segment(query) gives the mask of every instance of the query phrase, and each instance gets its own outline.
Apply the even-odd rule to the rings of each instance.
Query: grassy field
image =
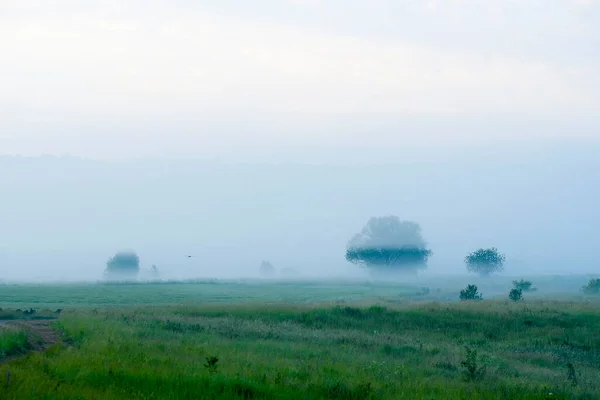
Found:
[[[28,330],[26,322],[20,327],[0,327],[0,354],[10,352],[10,362],[0,362],[0,399],[405,399],[600,399],[600,300],[573,293],[573,299],[548,300],[548,293],[526,296],[525,302],[513,303],[501,298],[476,302],[440,301],[456,294],[453,287],[424,291],[420,286],[385,284],[331,283],[202,283],[190,284],[124,285],[8,285],[0,287],[0,299],[5,315],[14,315],[5,308],[65,308],[61,314],[46,314],[59,337],[51,347],[14,359],[15,355],[27,352],[36,330]]]
[[[52,285],[10,285],[0,286],[0,307],[11,308],[68,308],[118,306],[190,304],[256,302],[265,303],[294,303],[344,301],[368,301],[379,298],[392,299],[405,299],[416,295],[421,291],[418,287],[394,284],[380,284],[292,282],[277,282],[273,283],[255,282],[234,282],[206,281],[193,283],[129,284],[74,284]]]
[[[392,304],[419,301],[458,301],[459,293],[468,283],[476,283],[486,299],[506,299],[514,278],[508,277],[497,277],[493,279],[483,279],[476,277],[444,277],[440,278],[416,279],[407,283],[389,282],[341,281],[319,281],[203,280],[198,281],[127,284],[86,283],[78,284],[0,284],[0,308],[71,308],[144,305],[198,304],[255,302],[260,303],[310,303],[339,302],[368,304],[379,303]],[[567,300],[584,299],[579,289],[590,279],[585,276],[549,276],[532,278],[539,291],[525,295],[531,299],[543,299],[550,295],[555,299],[559,298]]]

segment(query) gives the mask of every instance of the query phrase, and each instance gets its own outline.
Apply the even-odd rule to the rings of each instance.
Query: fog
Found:
[[[361,162],[350,162],[362,149],[322,149],[320,158],[308,162],[300,157],[274,162],[185,159],[151,159],[107,162],[71,157],[0,157],[0,280],[56,281],[101,280],[107,259],[120,249],[133,249],[140,255],[142,272],[156,264],[163,278],[227,277],[256,277],[262,260],[270,260],[278,271],[291,268],[301,277],[364,277],[364,271],[344,260],[346,244],[372,216],[395,215],[418,223],[433,255],[423,276],[466,273],[462,258],[475,248],[495,246],[508,256],[504,275],[598,273],[599,257],[595,250],[600,240],[600,187],[600,143],[590,140],[562,140],[500,142],[453,147],[415,146],[397,149],[393,158],[383,149],[366,149]]]
[[[426,1],[290,0],[153,2],[134,0],[90,2],[1,0],[0,13],[0,281],[101,280],[106,261],[119,250],[133,250],[140,256],[142,273],[155,264],[165,279],[208,277],[258,277],[261,260],[268,260],[287,276],[365,279],[369,274],[344,260],[346,245],[371,217],[393,215],[419,224],[424,240],[433,252],[423,276],[466,273],[462,258],[477,247],[495,247],[507,255],[504,275],[582,273],[598,271],[599,214],[600,150],[598,107],[600,103],[599,1]]]

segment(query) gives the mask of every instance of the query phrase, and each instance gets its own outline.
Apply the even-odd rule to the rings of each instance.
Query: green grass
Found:
[[[30,346],[28,338],[28,332],[25,330],[12,327],[0,327],[0,363],[9,357],[23,354],[29,350]]]
[[[0,367],[0,379],[11,371],[12,381],[3,391],[4,398],[93,399],[366,399],[597,399],[600,394],[600,312],[594,303],[538,301],[513,305],[506,301],[484,301],[473,303],[424,303],[385,307],[320,306],[303,304],[219,304],[168,306],[115,307],[96,310],[81,308],[63,312],[55,324],[66,341],[42,354],[33,354]],[[467,358],[467,348],[478,351],[474,361],[480,373],[468,377],[461,362]],[[568,363],[574,366],[577,385],[569,378]],[[209,357],[217,357],[216,368],[207,368]]]
[[[244,280],[236,281],[202,280],[182,282],[123,284],[10,284],[0,285],[0,308],[43,309],[102,307],[144,305],[198,304],[255,302],[260,303],[362,303],[366,304],[379,303],[395,304],[419,301],[458,301],[460,291],[468,284],[476,284],[485,299],[507,299],[514,277],[496,277],[484,279],[475,276],[416,279],[403,283],[394,282],[318,281],[276,281]],[[589,281],[589,277],[583,276],[555,277],[549,276],[530,278],[538,290],[532,293],[524,293],[525,300],[543,299],[550,294],[555,298],[567,300],[585,300],[592,298],[581,293],[581,287]]]
[[[27,330],[0,328],[0,347],[11,361],[0,366],[0,399],[308,399],[600,399],[600,297],[581,295],[582,277],[568,279],[547,277],[532,280],[539,291],[525,294],[525,301],[513,303],[506,298],[512,285],[510,278],[480,279],[453,278],[403,283],[317,282],[201,281],[183,283],[137,284],[0,285],[0,322],[15,319],[58,319],[52,323],[64,340],[43,353],[32,353],[14,360],[14,356],[30,351]],[[483,302],[458,302],[458,292],[469,283],[476,283],[485,296]],[[33,316],[22,312],[31,308],[38,310]],[[209,358],[219,358],[210,366]],[[10,383],[4,380],[10,370]],[[64,309],[60,315],[53,310]]]
[[[398,300],[416,296],[422,289],[411,285],[387,284],[296,282],[244,282],[240,283],[234,282],[204,281],[206,282],[151,284],[71,284],[49,285],[8,285],[0,286],[0,307],[21,308],[64,308],[148,305],[193,304],[250,302],[271,303],[285,303],[289,302],[300,303],[350,301],[374,301],[378,299]],[[426,296],[419,297],[427,300]]]

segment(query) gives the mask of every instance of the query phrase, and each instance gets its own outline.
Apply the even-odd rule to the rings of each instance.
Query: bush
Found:
[[[106,276],[112,279],[132,279],[136,277],[139,271],[139,267],[140,261],[138,255],[134,252],[117,252],[112,258],[107,261]]]
[[[211,374],[214,374],[218,372],[218,364],[219,358],[215,356],[209,356],[211,357],[206,357],[206,362],[203,366],[208,369]]]
[[[520,281],[513,281],[513,285],[515,289],[519,289],[523,292],[532,292],[537,290],[538,289],[532,287],[532,282],[521,279]]]
[[[514,289],[511,290],[509,294],[509,299],[515,302],[522,300],[522,291],[523,290],[514,288]]]
[[[587,294],[600,294],[600,279],[591,279],[588,283],[587,285],[582,288],[583,292]]]
[[[468,285],[465,289],[461,290],[460,295],[460,300],[464,301],[471,300],[482,300],[482,296],[479,292],[478,294],[478,289],[476,285]]]
[[[480,365],[478,362],[477,350],[466,347],[467,356],[465,360],[461,362],[462,368],[463,366],[465,379],[469,381],[480,380],[484,378],[486,371],[485,365]]]

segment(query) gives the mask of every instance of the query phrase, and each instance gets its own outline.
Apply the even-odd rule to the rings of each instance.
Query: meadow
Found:
[[[459,279],[411,283],[209,281],[151,284],[0,285],[0,320],[6,321],[0,332],[0,399],[529,399],[600,399],[600,298],[568,292],[579,284],[579,280],[557,291],[555,278],[538,279],[539,290],[518,303],[507,301],[509,280],[500,279],[484,282],[484,301],[458,302]],[[22,311],[32,308],[39,311],[27,316]]]

